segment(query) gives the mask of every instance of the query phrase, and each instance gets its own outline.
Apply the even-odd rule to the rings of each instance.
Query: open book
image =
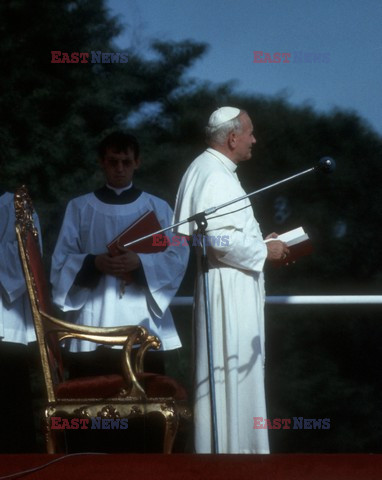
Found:
[[[287,244],[289,248],[290,254],[280,263],[288,263],[295,262],[299,258],[311,254],[313,250],[313,248],[309,237],[302,227],[297,228],[289,231],[282,234],[275,238],[266,239],[265,242],[267,243],[271,241],[279,240]]]

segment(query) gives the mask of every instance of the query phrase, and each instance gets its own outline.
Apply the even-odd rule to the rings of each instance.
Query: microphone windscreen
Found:
[[[321,172],[326,173],[332,173],[335,169],[336,166],[333,158],[327,156],[321,158],[318,163],[318,168]]]

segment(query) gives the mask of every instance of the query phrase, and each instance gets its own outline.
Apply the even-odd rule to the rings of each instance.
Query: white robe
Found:
[[[143,267],[148,287],[132,283],[126,287],[122,298],[120,294],[121,279],[108,275],[102,275],[98,284],[94,289],[79,287],[73,284],[87,254],[99,255],[107,252],[106,245],[147,211],[153,210],[163,228],[169,225],[172,219],[172,211],[166,202],[152,195],[142,192],[138,199],[130,203],[119,205],[105,203],[101,201],[92,193],[81,196],[69,202],[59,237],[52,258],[51,281],[53,288],[53,301],[64,311],[69,312],[66,319],[78,324],[101,327],[132,325],[141,325],[160,338],[163,351],[180,347],[181,343],[174,325],[173,319],[168,307],[180,284],[187,266],[189,250],[187,246],[168,246],[164,252],[149,254],[138,254]],[[95,343],[72,340],[70,347],[71,351],[90,351],[96,348]],[[172,233],[165,232],[170,237]]]
[[[14,195],[10,193],[4,193],[0,198],[0,340],[8,342],[26,344],[35,340],[35,333],[28,296],[26,292],[26,286],[20,258],[16,236],[15,227]],[[35,224],[39,230],[38,216],[34,216]]]
[[[216,237],[228,235],[228,242],[221,242],[220,246],[208,247],[210,301],[211,309],[214,370],[216,394],[219,453],[269,453],[267,430],[253,429],[253,417],[266,417],[266,409],[264,383],[264,307],[265,295],[262,269],[267,255],[267,249],[251,207],[213,219],[215,216],[234,211],[251,203],[246,199],[218,211],[208,219],[207,235]],[[219,205],[231,199],[245,195],[235,172],[237,166],[221,153],[209,148],[192,163],[184,175],[177,195],[174,222],[178,222],[210,207]],[[196,386],[194,411],[195,419],[195,447],[197,453],[211,453],[211,430],[210,403],[202,272],[199,267],[195,303],[195,339],[196,369],[195,374]],[[186,224],[178,227],[180,233],[190,235],[197,229],[196,224]]]

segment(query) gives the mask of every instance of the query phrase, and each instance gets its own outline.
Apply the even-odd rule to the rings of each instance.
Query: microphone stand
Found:
[[[225,207],[250,197],[313,171],[318,167],[312,167],[308,169],[245,195],[241,196],[217,206],[208,208],[204,211],[195,214],[170,226],[166,227],[127,243],[122,247],[126,248],[148,238],[172,229],[186,223],[195,222],[202,235],[202,254],[201,261],[203,276],[206,323],[207,342],[208,354],[209,378],[212,426],[212,449],[213,453],[219,453],[218,444],[215,389],[213,353],[211,326],[211,318],[209,296],[208,263],[206,248],[206,240],[205,235],[207,224],[206,216],[212,214]]]
[[[215,382],[214,373],[213,347],[212,338],[212,325],[209,290],[209,278],[208,274],[209,268],[208,263],[206,239],[206,229],[208,224],[206,218],[205,212],[202,212],[193,216],[202,238],[202,248],[201,265],[203,276],[203,288],[206,323],[206,332],[207,346],[209,379],[211,418],[212,422],[212,453],[219,453],[218,436],[217,426],[216,403]]]

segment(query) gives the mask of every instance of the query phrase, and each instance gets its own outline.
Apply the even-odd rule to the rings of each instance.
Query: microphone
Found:
[[[314,168],[317,169],[322,173],[329,174],[327,173],[332,173],[335,169],[336,165],[334,159],[330,157],[326,156],[320,159],[317,166]]]

